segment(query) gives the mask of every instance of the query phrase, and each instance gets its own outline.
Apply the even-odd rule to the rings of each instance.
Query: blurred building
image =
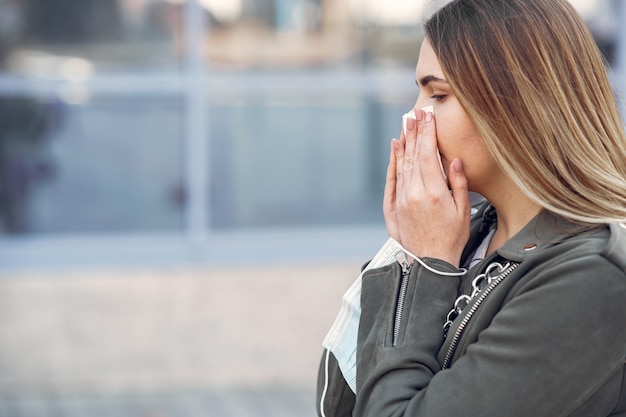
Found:
[[[0,0],[0,265],[67,264],[126,260],[221,261],[243,251],[257,253],[257,247],[248,245],[250,232],[266,243],[266,254],[285,257],[328,252],[326,241],[343,228],[347,247],[354,247],[353,230],[381,230],[380,199],[388,139],[397,133],[399,116],[412,103],[416,94],[411,75],[420,40],[415,24],[382,27],[362,12],[371,6],[348,1],[294,0],[255,1],[251,0],[105,0],[76,2],[69,0]],[[294,248],[293,239],[305,241],[302,248]],[[332,228],[332,233],[320,235],[322,228]],[[290,232],[289,243],[279,233]]]

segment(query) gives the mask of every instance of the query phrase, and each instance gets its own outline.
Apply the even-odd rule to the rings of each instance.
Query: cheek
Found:
[[[450,161],[456,157],[461,157],[463,154],[463,142],[467,143],[464,139],[463,131],[457,128],[459,127],[453,123],[439,123],[437,126],[437,140],[439,149],[443,157]]]
[[[450,147],[450,151],[461,152],[467,147],[473,147],[476,142],[480,142],[476,129],[459,105],[455,105],[441,109],[437,109],[436,114],[437,132],[438,142],[442,151]]]

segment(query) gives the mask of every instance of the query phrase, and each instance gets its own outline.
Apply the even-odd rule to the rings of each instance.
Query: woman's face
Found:
[[[475,127],[458,101],[446,79],[432,47],[427,39],[422,44],[416,70],[416,79],[419,89],[419,94],[415,109],[430,105],[434,107],[438,145],[444,167],[447,174],[451,163],[456,158],[461,159],[468,182],[470,191],[475,191],[487,197],[489,187],[501,174]]]

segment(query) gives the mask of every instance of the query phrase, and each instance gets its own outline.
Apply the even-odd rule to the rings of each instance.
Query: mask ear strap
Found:
[[[463,276],[468,273],[466,268],[460,268],[458,272],[452,272],[440,271],[431,267],[425,263],[422,259],[408,251],[396,241],[396,242],[400,247],[404,253],[412,258],[416,261],[423,267],[431,272],[441,276],[451,276],[456,277]]]

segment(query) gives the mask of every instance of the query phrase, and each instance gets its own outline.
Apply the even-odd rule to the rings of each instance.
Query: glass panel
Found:
[[[181,10],[184,5],[172,1],[160,0],[4,0],[0,2],[0,70],[21,75],[51,78],[85,77],[94,72],[106,72],[141,68],[150,70],[178,68],[181,48]]]
[[[385,172],[388,161],[389,140],[398,134],[401,126],[401,116],[414,98],[384,102],[374,98],[329,96],[325,98],[253,98],[246,100],[215,100],[212,110],[212,153],[211,166],[212,194],[211,223],[214,228],[247,227],[371,224],[382,222],[381,206]]]
[[[182,184],[182,119],[180,99],[166,98],[98,99],[81,106],[66,106],[53,101],[20,97],[2,97],[0,104],[0,234],[25,234],[150,231],[178,230],[182,229],[185,194]]]

